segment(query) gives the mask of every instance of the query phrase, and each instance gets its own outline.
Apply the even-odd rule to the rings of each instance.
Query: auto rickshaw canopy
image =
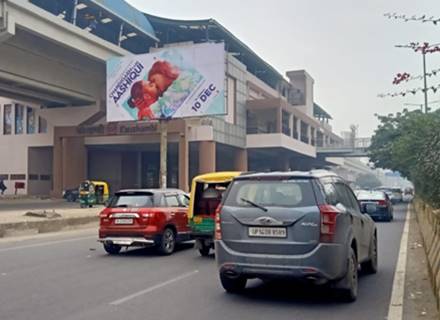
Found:
[[[242,174],[244,172],[236,171],[225,171],[223,172],[215,172],[199,175],[193,178],[191,187],[190,200],[188,212],[188,218],[192,218],[194,214],[194,204],[196,200],[196,193],[197,187],[196,187],[198,183],[211,184],[227,183],[232,181],[236,177]]]

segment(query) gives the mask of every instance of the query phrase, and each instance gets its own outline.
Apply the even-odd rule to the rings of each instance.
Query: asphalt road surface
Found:
[[[188,319],[195,320],[246,319],[333,320],[368,320],[385,319],[388,311],[394,273],[407,206],[402,205],[395,207],[395,220],[390,223],[377,223],[379,246],[379,274],[360,277],[358,301],[350,304],[335,301],[326,291],[290,283],[264,283],[257,280],[249,281],[246,292],[240,295],[226,294],[219,284],[214,257],[203,258],[190,246],[183,246],[174,255],[167,257],[158,256],[153,250],[131,250],[116,256],[108,256],[97,242],[95,232],[81,233],[13,243],[0,243],[0,320],[55,320],[104,319],[111,320],[130,319],[177,320]]]

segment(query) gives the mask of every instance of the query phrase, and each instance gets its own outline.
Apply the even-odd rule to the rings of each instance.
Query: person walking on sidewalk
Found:
[[[7,188],[5,184],[4,185],[4,180],[2,179],[0,179],[0,189],[1,195],[4,195],[4,193]]]

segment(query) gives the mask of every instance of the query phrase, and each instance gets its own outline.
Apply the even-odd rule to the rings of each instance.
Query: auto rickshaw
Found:
[[[80,204],[81,208],[88,207],[92,207],[96,204],[104,204],[108,200],[109,196],[109,188],[107,183],[103,181],[92,181],[86,180],[80,184],[79,191],[79,196]]]
[[[192,181],[189,207],[188,212],[188,216],[193,236],[196,241],[195,247],[197,248],[202,256],[208,256],[210,251],[214,246],[215,212],[221,201],[223,193],[232,181],[234,177],[238,176],[243,173],[231,171],[233,172],[221,172],[209,173],[197,176]]]

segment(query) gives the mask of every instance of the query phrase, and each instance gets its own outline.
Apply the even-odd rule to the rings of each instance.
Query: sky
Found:
[[[422,56],[409,49],[395,48],[395,45],[416,42],[440,43],[440,22],[436,27],[433,23],[407,22],[385,18],[384,13],[391,12],[419,16],[423,14],[440,18],[440,0],[434,0],[332,0],[274,0],[270,2],[259,0],[219,0],[215,1],[197,0],[186,1],[176,0],[147,1],[142,0],[127,0],[130,4],[147,13],[168,18],[183,19],[199,19],[212,18],[218,21],[282,74],[290,70],[305,69],[315,80],[314,93],[315,101],[334,117],[332,123],[335,133],[349,129],[351,124],[359,125],[358,136],[371,136],[378,124],[375,114],[386,114],[398,112],[404,108],[415,109],[420,107],[404,104],[422,104],[424,99],[422,93],[403,97],[387,98],[377,98],[378,93],[398,92],[408,89],[422,87],[423,83],[420,79],[397,85],[391,84],[396,73],[407,72],[413,76],[422,75]],[[440,68],[440,53],[427,55],[427,71]],[[440,84],[440,75],[428,78],[428,86]],[[429,101],[440,101],[440,90],[435,93],[430,92]],[[440,108],[440,102],[431,104],[431,108]]]

